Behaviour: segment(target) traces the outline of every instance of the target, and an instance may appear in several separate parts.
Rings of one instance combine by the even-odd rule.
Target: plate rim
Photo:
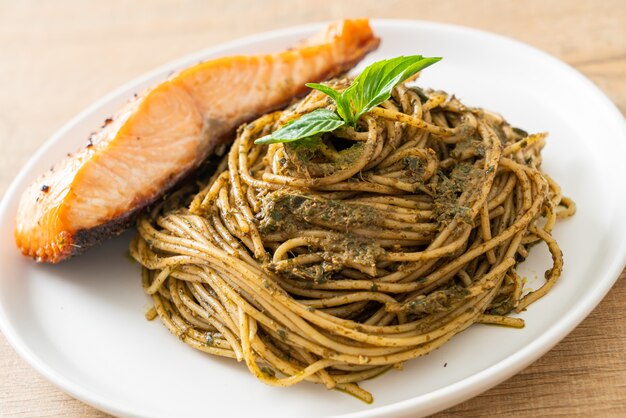
[[[623,241],[617,253],[621,258],[616,257],[606,271],[606,279],[597,283],[584,297],[577,299],[573,309],[556,321],[536,339],[520,348],[507,358],[457,382],[418,396],[368,410],[336,415],[335,418],[368,418],[388,416],[401,416],[408,413],[430,414],[453,406],[480,394],[516,374],[549,351],[582,322],[601,301],[618,279],[626,264],[626,242]],[[262,42],[295,34],[315,31],[332,21],[319,22],[293,26],[254,34],[215,45],[170,61],[138,76],[116,88],[79,112],[51,135],[28,160],[10,184],[0,202],[0,221],[11,213],[11,205],[19,195],[18,185],[31,174],[34,164],[80,121],[133,86],[137,86],[149,79],[191,61],[203,59],[208,55],[216,54],[254,42]],[[62,391],[91,406],[114,415],[139,417],[147,415],[136,408],[126,406],[106,398],[94,391],[84,390],[45,362],[24,342],[6,314],[4,306],[0,304],[0,330],[17,354],[40,374]],[[553,63],[587,86],[595,96],[612,114],[610,119],[621,119],[621,136],[626,139],[626,121],[617,107],[599,87],[573,67],[561,60],[533,46],[509,37],[484,30],[455,24],[409,19],[385,19],[371,18],[373,28],[418,26],[427,29],[442,29],[459,33],[467,32],[511,43]],[[620,143],[621,148],[626,148],[626,144]]]

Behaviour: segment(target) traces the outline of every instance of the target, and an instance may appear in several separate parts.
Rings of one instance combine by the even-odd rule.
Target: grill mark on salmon
[[[221,145],[229,140],[237,126],[262,114],[279,108],[306,92],[305,83],[319,81],[336,76],[350,69],[369,52],[377,48],[379,41],[373,34],[366,18],[336,22],[292,49],[276,54],[225,57],[207,61],[186,69],[139,96],[135,96],[112,119],[107,119],[101,129],[92,136],[88,146],[62,160],[25,190],[18,206],[15,234],[16,243],[24,255],[32,257],[39,262],[57,263],[81,252],[100,241],[123,232],[133,221],[136,214],[159,198],[169,189],[194,170]]]

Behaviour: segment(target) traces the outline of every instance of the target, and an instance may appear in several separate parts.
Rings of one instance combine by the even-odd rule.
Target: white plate
[[[528,325],[521,330],[475,325],[432,354],[409,362],[403,372],[394,371],[362,384],[375,395],[374,405],[367,405],[341,393],[306,383],[290,388],[275,388],[258,383],[242,364],[196,352],[173,337],[158,321],[148,322],[143,318],[150,301],[142,292],[138,267],[125,258],[130,232],[70,261],[57,266],[38,265],[18,254],[13,241],[13,223],[19,194],[35,177],[66,153],[84,144],[90,131],[135,92],[162,80],[172,71],[204,59],[222,55],[283,50],[322,26],[313,25],[264,34],[205,51],[172,63],[124,86],[81,113],[46,143],[15,179],[0,208],[0,327],[11,344],[34,368],[69,394],[104,411],[123,416],[193,416],[318,417],[336,415],[355,417],[392,417],[427,415],[476,395],[520,371],[551,348],[587,316],[610,288],[626,263],[626,163],[626,128],[621,114],[593,84],[564,63],[528,46],[496,35],[459,27],[421,22],[375,20],[375,32],[383,39],[379,51],[367,57],[366,63],[386,57],[415,53],[445,57],[443,61],[425,71],[418,84],[451,91],[467,103],[498,111],[513,124],[531,131],[550,131],[543,167],[579,205],[577,215],[556,225],[555,234],[564,252],[565,268],[561,279],[550,293],[521,315]],[[523,267],[529,279],[542,276],[549,263],[546,249],[536,247]]]

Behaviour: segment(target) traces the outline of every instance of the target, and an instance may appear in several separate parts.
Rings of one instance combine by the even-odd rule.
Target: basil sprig
[[[308,87],[319,90],[333,99],[337,107],[336,112],[326,109],[318,109],[300,118],[285,125],[271,134],[256,140],[254,144],[266,144],[296,141],[300,139],[318,135],[325,132],[331,132],[343,126],[355,126],[361,116],[376,106],[390,98],[393,88],[419,71],[439,61],[440,57],[426,58],[420,55],[402,56],[376,62],[365,68],[362,73],[357,76],[348,88],[340,92],[328,86],[317,83],[307,83]]]

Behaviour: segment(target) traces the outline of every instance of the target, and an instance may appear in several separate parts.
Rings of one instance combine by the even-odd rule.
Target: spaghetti
[[[333,109],[333,101],[317,91],[285,110],[265,115],[239,129],[235,142],[212,176],[199,186],[180,189],[138,221],[139,234],[130,246],[133,257],[143,265],[143,289],[153,297],[155,313],[172,333],[197,350],[242,361],[257,378],[271,385],[288,386],[305,380],[346,391],[370,403],[373,397],[356,384],[432,351],[475,322],[523,327],[523,320],[505,315],[520,311],[547,293],[562,271],[562,254],[551,233],[556,220],[574,214],[574,202],[562,196],[558,184],[539,169],[546,134],[528,134],[511,126],[499,115],[463,105],[459,100],[440,91],[427,91],[402,84],[395,88],[391,98],[364,115],[356,128],[344,128],[305,141],[254,146],[254,140],[319,107]],[[540,289],[527,293],[515,266],[527,256],[530,246],[545,241],[554,261]],[[349,79],[331,81],[335,88],[346,87]]]

